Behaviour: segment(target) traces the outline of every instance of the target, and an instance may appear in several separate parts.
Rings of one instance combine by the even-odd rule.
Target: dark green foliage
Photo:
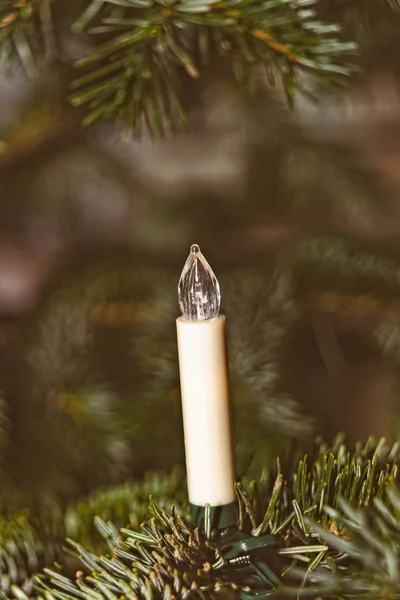
[[[178,467],[169,474],[150,473],[140,482],[127,482],[118,486],[99,490],[86,498],[82,498],[76,505],[71,505],[62,509],[53,502],[34,512],[27,509],[14,514],[7,511],[7,505],[2,508],[6,516],[0,520],[0,598],[13,597],[19,594],[32,594],[32,576],[46,565],[51,565],[54,560],[59,561],[67,571],[72,573],[79,563],[63,551],[63,543],[66,536],[74,537],[95,551],[104,552],[108,546],[96,533],[95,524],[100,519],[108,521],[112,520],[116,527],[129,526],[136,529],[148,515],[148,499],[151,494],[156,494],[160,499],[160,506],[167,509],[173,502],[181,509],[185,510],[187,504],[183,469]]]
[[[88,124],[100,117],[107,116],[123,121],[133,128],[144,118],[147,127],[154,136],[165,134],[181,120],[186,120],[178,77],[182,68],[191,79],[200,77],[200,66],[209,63],[213,55],[227,56],[231,62],[236,78],[248,88],[255,88],[255,68],[263,63],[272,80],[276,71],[280,74],[289,102],[293,102],[293,94],[300,85],[298,71],[306,70],[323,79],[336,78],[350,73],[350,68],[338,62],[337,57],[355,51],[355,44],[342,42],[334,37],[339,28],[319,21],[316,13],[310,6],[315,4],[314,0],[271,1],[264,4],[231,0],[220,2],[202,2],[192,0],[174,3],[145,0],[112,0],[110,9],[103,14],[101,26],[92,28],[91,32],[106,35],[108,40],[93,49],[86,58],[79,61],[78,66],[91,68],[90,73],[75,81],[73,85],[84,90],[73,94],[72,101],[76,106],[86,102],[89,106]]]
[[[397,362],[399,358],[400,341],[398,335],[400,310],[399,297],[400,291],[399,280],[398,251],[396,245],[382,240],[368,241],[362,238],[326,237],[306,241],[291,249],[281,261],[281,267],[284,272],[289,268],[296,283],[296,296],[304,310],[310,313],[321,313],[341,315],[347,319],[353,319],[354,327],[365,331],[373,340],[382,353]]]
[[[77,540],[89,547],[98,549],[100,540],[96,534],[95,525],[95,518],[100,516],[103,521],[112,521],[117,528],[128,525],[135,530],[148,517],[148,499],[151,494],[158,498],[158,506],[163,509],[169,509],[173,503],[181,512],[186,511],[187,503],[184,472],[182,467],[177,467],[168,474],[148,472],[142,481],[129,481],[117,486],[104,488],[94,492],[89,496],[66,510],[64,518],[65,532],[67,536]]]
[[[398,280],[399,268],[398,264],[399,256],[396,244],[383,242],[385,240],[370,241],[363,239],[330,236],[317,238],[305,241],[301,245],[291,248],[282,262],[283,268],[293,268],[304,292],[312,286],[316,292],[318,288],[322,291],[332,290],[353,296],[356,289],[359,295],[367,294],[379,298],[384,302],[385,298],[389,301],[400,292]]]
[[[189,596],[204,598],[207,593],[227,585],[219,575],[213,572],[212,566],[219,558],[218,553],[199,530],[192,527],[178,514],[173,509],[170,514],[159,510],[155,504],[150,502],[150,513],[154,518],[142,526],[140,532],[124,528],[120,533],[111,525],[98,520],[98,527],[105,539],[107,539],[113,552],[113,557],[97,557],[78,544],[70,542],[71,546],[79,556],[84,567],[90,571],[91,575],[87,577],[81,576],[75,584],[52,570],[46,570],[47,579],[41,579],[41,585],[57,598],[77,597],[88,596],[97,593],[106,598],[113,594],[117,597],[139,597],[150,598],[154,596],[168,598],[172,596],[183,598]]]
[[[40,30],[40,13],[49,8],[50,0],[24,0],[17,2],[14,0],[1,0],[0,5],[0,63],[9,62],[15,51],[30,76],[35,74],[35,69],[34,52],[38,45],[38,30]]]
[[[353,452],[349,451],[343,442],[343,438],[339,435],[332,447],[321,444],[315,458],[306,456],[299,461],[293,471],[279,468],[274,481],[270,479],[272,473],[267,470],[256,484],[249,482],[247,496],[248,502],[242,506],[242,514],[247,513],[249,522],[253,524],[252,534],[257,535],[269,532],[285,531],[285,538],[298,535],[298,525],[304,529],[299,521],[301,515],[306,515],[328,529],[334,524],[334,517],[325,511],[325,505],[337,509],[343,499],[354,506],[363,507],[370,506],[373,498],[385,498],[386,490],[396,479],[398,467],[399,444],[390,447],[383,438],[377,442],[371,438],[365,445],[358,444]],[[297,522],[297,526],[292,528],[292,524]],[[265,506],[268,501],[268,507],[265,512]],[[275,491],[271,496],[271,488]]]
[[[0,518],[0,598],[5,598],[13,595],[13,589],[19,589],[23,593],[29,595],[33,594],[32,576],[46,565],[51,564],[59,553],[63,537],[58,537],[57,532],[49,530],[50,518],[45,522],[37,523],[35,528],[26,516],[22,513],[8,519]]]
[[[250,93],[264,89],[278,80],[291,106],[298,91],[313,97],[315,85],[305,87],[303,73],[311,75],[314,81],[329,87],[345,84],[348,76],[358,70],[354,65],[356,50],[360,45],[362,57],[356,60],[373,72],[375,62],[387,69],[388,55],[396,70],[398,1],[378,2],[372,0],[362,3],[321,0],[273,0],[262,3],[245,0],[186,0],[179,2],[160,0],[76,0],[66,4],[59,0],[0,0],[0,63],[9,67],[15,54],[32,77],[54,63],[57,58],[66,58],[63,46],[65,25],[70,26],[74,35],[90,43],[90,50],[74,65],[85,72],[80,76],[73,78],[70,99],[74,106],[86,106],[86,116],[83,122],[88,125],[101,118],[116,120],[139,132],[146,130],[154,137],[166,136],[187,122],[192,97],[200,98],[201,90],[191,80],[202,78],[207,85],[206,77],[218,65],[224,79],[231,73],[240,86]],[[393,52],[387,51],[388,39]]]
[[[239,528],[256,536],[269,531],[278,536],[279,546],[269,558],[284,579],[284,586],[279,595],[285,595],[292,587],[299,593],[299,587],[293,587],[296,580],[300,575],[300,588],[308,588],[322,598],[329,597],[376,597],[384,590],[395,597],[400,591],[397,567],[400,549],[398,517],[400,506],[400,496],[394,487],[397,471],[398,445],[389,448],[383,439],[378,442],[371,440],[350,454],[339,438],[332,448],[320,447],[314,460],[304,457],[293,470],[275,474],[266,469],[258,480],[238,485],[237,492],[240,511]],[[119,532],[112,523],[97,519],[97,526],[111,551],[99,557],[71,540],[68,545],[80,559],[84,567],[72,579],[49,568],[38,579],[40,588],[60,600],[97,597],[107,599],[117,597],[161,598],[210,597],[226,588],[231,597],[237,597],[240,587],[240,579],[228,569],[218,548],[209,542],[199,530],[188,524],[174,508],[170,511],[160,510],[152,499],[149,510],[151,519],[140,526],[140,531],[125,527]]]
[[[88,125],[100,118],[110,118],[122,122],[131,129],[141,130],[143,126],[155,137],[166,135],[186,121],[185,78],[197,79],[216,59],[228,62],[237,82],[251,92],[259,88],[257,73],[260,66],[266,70],[266,80],[273,84],[276,74],[280,78],[289,103],[293,103],[295,92],[303,87],[301,72],[305,71],[328,84],[339,83],[355,69],[345,61],[346,55],[355,53],[356,44],[337,38],[340,27],[320,20],[316,0],[273,0],[265,3],[231,0],[221,2],[190,0],[175,2],[144,0],[91,0],[72,26],[75,35],[86,29],[100,40],[76,65],[87,72],[72,83],[71,103],[76,106],[87,105],[89,110],[84,122]],[[14,50],[32,75],[35,67],[34,54],[44,49],[48,59],[53,60],[56,55],[58,26],[53,20],[63,22],[77,16],[78,7],[72,2],[69,16],[59,0],[25,0],[21,2],[2,0],[0,7],[0,50],[8,63]]]

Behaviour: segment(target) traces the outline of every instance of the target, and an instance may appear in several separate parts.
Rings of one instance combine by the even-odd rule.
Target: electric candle
[[[178,286],[179,304],[183,315],[177,319],[177,332],[187,475],[189,501],[192,508],[192,516],[196,514],[196,508],[205,507],[208,503],[212,509],[219,507],[233,506],[235,499],[234,483],[235,479],[232,443],[227,354],[226,347],[226,321],[224,315],[219,315],[220,301],[219,284],[210,266],[202,254],[198,245],[193,244],[182,272]],[[227,523],[226,516],[230,514],[232,519],[233,511],[224,511],[223,522]]]

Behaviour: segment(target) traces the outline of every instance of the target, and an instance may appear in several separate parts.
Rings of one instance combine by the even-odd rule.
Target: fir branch
[[[296,295],[303,309],[315,312],[353,318],[353,324],[364,327],[382,353],[393,358],[397,361],[400,355],[399,319],[400,311],[400,274],[399,259],[396,248],[389,245],[381,247],[378,253],[375,242],[368,243],[362,240],[339,238],[318,238],[305,242],[288,252],[281,262],[281,269],[291,269],[298,286]]]
[[[11,61],[12,56],[16,54],[30,76],[35,76],[37,72],[35,56],[38,50],[40,35],[48,57],[54,56],[54,39],[51,21],[50,0],[1,0],[0,5],[0,65]]]
[[[342,57],[355,51],[354,43],[341,41],[335,37],[339,27],[318,22],[316,12],[308,6],[314,4],[314,0],[272,0],[263,4],[233,0],[211,1],[188,0],[172,3],[159,2],[155,0],[112,0],[108,16],[103,16],[103,24],[88,31],[108,36],[107,40],[90,51],[86,58],[78,61],[77,66],[87,68],[87,74],[75,81],[73,87],[78,90],[71,95],[73,105],[88,104],[89,110],[85,123],[89,124],[101,117],[110,117],[122,121],[131,128],[136,128],[143,120],[153,135],[162,135],[186,119],[180,84],[180,73],[184,72],[193,79],[200,76],[199,64],[206,62],[211,50],[229,58],[238,81],[247,87],[254,88],[255,67],[262,65],[269,71],[277,71],[280,75],[288,100],[292,103],[294,93],[300,85],[300,71],[306,71],[325,81],[336,82],[352,72],[352,67],[340,61]],[[114,16],[115,4],[121,7],[119,16]]]
[[[267,533],[285,532],[285,536],[290,535],[297,536],[296,532],[291,530],[291,523],[296,523],[302,527],[298,517],[300,513],[316,520],[324,527],[329,528],[335,520],[323,511],[326,505],[337,508],[341,498],[355,506],[370,506],[374,498],[385,498],[386,489],[396,480],[398,468],[399,449],[398,444],[390,447],[384,439],[376,441],[371,437],[364,445],[358,444],[353,452],[349,452],[344,443],[342,436],[338,436],[331,447],[322,444],[314,458],[307,455],[300,460],[291,472],[286,471],[286,483],[282,483],[279,468],[274,480],[272,472],[264,474],[256,485],[251,486],[247,481],[249,500],[257,521],[261,523],[252,533],[256,535]],[[275,493],[271,494],[270,490],[273,480]],[[299,514],[293,505],[294,500],[298,504]],[[269,506],[263,515],[261,507]]]
[[[289,103],[293,104],[296,92],[304,93],[304,73],[325,84],[346,84],[348,76],[358,70],[347,58],[356,52],[356,43],[344,41],[346,37],[360,38],[363,50],[364,38],[357,29],[368,4],[372,22],[385,44],[378,40],[371,49],[365,48],[365,63],[369,59],[368,52],[386,55],[380,60],[386,62],[389,54],[386,45],[387,3],[366,2],[360,7],[352,2],[336,3],[313,0],[271,0],[260,5],[256,2],[232,1],[185,0],[180,2],[159,2],[151,0],[86,0],[83,12],[71,28],[76,35],[86,30],[101,39],[77,65],[85,69],[85,74],[72,83],[71,103],[88,107],[84,123],[88,125],[101,118],[111,118],[123,122],[127,127],[138,131],[145,127],[154,137],[167,135],[187,121],[187,99],[184,91],[187,78],[196,79],[205,72],[211,56],[220,57],[228,63],[241,86],[252,92],[279,78]],[[56,54],[58,23],[53,24],[52,0],[3,0],[0,4],[0,62],[8,66],[14,55],[18,56],[31,76],[38,72],[36,56],[45,53],[48,63]],[[348,12],[357,25],[351,33],[339,34],[341,28],[327,21],[340,20],[348,30]],[[68,14],[58,1],[56,18],[61,25],[77,9],[73,4]],[[398,12],[398,0],[387,0],[394,13]],[[382,26],[377,21],[377,12],[385,20]],[[265,80],[258,75],[264,68],[267,76]],[[396,40],[394,25],[392,36]]]
[[[374,497],[371,509],[355,508],[343,499],[338,499],[339,511],[327,506],[324,511],[335,523],[335,527],[328,530],[307,518],[306,522],[312,535],[317,536],[319,541],[326,544],[326,549],[319,558],[318,563],[314,561],[310,563],[306,571],[298,568],[293,568],[292,575],[301,581],[300,589],[294,585],[285,589],[286,593],[298,593],[307,585],[306,591],[317,593],[320,597],[363,598],[398,598],[400,593],[400,575],[398,567],[400,551],[399,518],[400,492],[394,487],[388,486],[385,501]],[[334,561],[340,566],[334,569],[329,557],[329,552],[336,554]]]
[[[393,297],[400,289],[398,282],[400,273],[399,257],[395,246],[388,244],[380,244],[380,249],[377,248],[377,242],[354,238],[354,239],[336,236],[318,237],[306,241],[291,249],[283,259],[281,264],[283,269],[289,268],[294,270],[298,278],[302,278],[304,282],[303,287],[309,286],[311,278],[319,284],[321,289],[326,288],[326,282],[331,281],[331,287],[340,290],[350,290],[358,288],[359,292],[363,291],[371,293],[373,289],[378,290],[382,297],[386,294]]]
[[[0,598],[14,597],[20,593],[24,598],[33,594],[33,576],[45,566],[52,563],[60,553],[62,537],[54,538],[54,531],[50,532],[44,521],[40,523],[40,533],[38,533],[38,526],[35,527],[23,511],[19,514],[12,515],[7,518],[0,517]]]
[[[293,581],[301,575],[302,581],[295,589],[298,594],[304,588],[320,597],[362,597],[368,591],[373,598],[378,589],[399,593],[397,566],[400,550],[398,516],[400,497],[393,487],[397,472],[398,444],[391,448],[382,440],[375,442],[370,440],[350,454],[339,437],[331,449],[321,445],[314,460],[305,457],[283,477],[279,472],[275,481],[272,472],[265,471],[258,480],[241,487],[237,500],[242,506],[240,513],[248,516],[240,524],[242,530],[257,536],[267,532],[275,533],[279,541],[269,560],[276,563],[285,579],[285,587],[280,593],[289,593]],[[149,507],[153,518],[142,525],[139,532],[125,527],[118,534],[113,524],[97,519],[97,525],[101,534],[109,543],[112,552],[99,557],[76,542],[69,541],[73,554],[80,557],[84,569],[72,579],[52,569],[39,576],[38,588],[59,598],[87,598],[95,595],[99,600],[113,597],[128,598],[133,593],[140,597],[168,598],[172,594],[178,598],[192,597],[209,598],[217,591],[227,587],[236,598],[242,586],[234,570],[228,568],[218,547],[205,540],[200,531],[188,523],[172,509],[171,513],[159,509],[152,500]],[[308,567],[306,572],[300,568],[304,563]]]
[[[63,509],[54,505],[39,505],[34,512],[23,509],[16,513],[9,513],[13,500],[11,492],[7,501],[1,507],[4,516],[0,518],[0,599],[15,597],[24,598],[35,595],[32,582],[32,577],[44,567],[52,564],[55,559],[70,573],[79,566],[77,561],[68,556],[63,549],[63,542],[66,536],[78,539],[92,551],[103,552],[107,550],[110,541],[108,534],[103,538],[98,535],[95,524],[101,528],[101,523],[113,521],[114,527],[120,528],[126,526],[137,529],[144,520],[149,518],[148,501],[149,496],[156,494],[161,508],[169,508],[174,502],[181,512],[187,513],[187,502],[183,469],[178,466],[169,473],[148,472],[142,481],[127,482],[122,485],[101,489],[85,498],[81,498],[79,502]],[[102,531],[110,532],[110,528],[103,527]]]
[[[393,12],[397,13],[400,12],[400,4],[399,0],[388,0],[389,5],[393,11]]]
[[[75,506],[71,506],[66,510],[64,518],[65,530],[65,535],[70,538],[76,539],[87,546],[92,550],[99,550],[99,537],[96,533],[95,522],[97,517],[106,522],[112,521],[117,528],[128,526],[134,529],[138,529],[141,523],[149,517],[148,510],[148,498],[152,495],[157,497],[158,505],[163,509],[169,509],[172,504],[176,505],[180,511],[186,513],[187,503],[184,472],[181,466],[176,466],[170,473],[148,472],[142,481],[133,481],[95,491],[86,498],[81,499]]]
[[[124,598],[133,594],[139,597],[169,597],[184,598],[190,595],[194,597],[203,599],[210,591],[233,586],[219,577],[213,576],[211,566],[218,558],[217,551],[204,538],[199,529],[194,529],[179,515],[162,511],[152,502],[149,507],[154,516],[152,520],[142,526],[140,533],[126,528],[120,531],[121,538],[116,541],[112,557],[103,556],[99,557],[89,552],[79,544],[69,541],[69,545],[80,558],[84,568],[92,572],[88,577],[81,573],[75,582],[53,570],[47,569],[44,576],[38,578],[39,586],[44,590],[59,597],[79,598],[92,595],[106,598],[112,596]],[[99,520],[99,529],[104,537],[112,536],[111,526]]]

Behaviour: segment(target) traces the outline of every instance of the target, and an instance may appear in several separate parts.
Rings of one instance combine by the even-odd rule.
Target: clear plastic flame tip
[[[213,319],[218,316],[220,307],[220,291],[219,284],[209,264],[201,252],[200,248],[197,244],[193,244],[190,249],[190,253],[183,268],[178,285],[178,296],[180,309],[183,317],[188,320],[195,321],[205,321]]]

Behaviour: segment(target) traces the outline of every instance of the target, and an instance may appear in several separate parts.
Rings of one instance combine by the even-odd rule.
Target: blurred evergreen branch
[[[46,525],[42,521],[39,532],[37,527],[33,526],[26,514],[22,512],[19,514],[0,518],[0,598],[13,597],[13,589],[19,589],[22,594],[33,595],[33,587],[32,576],[45,566],[53,562],[59,552],[62,539],[52,532],[46,531]]]
[[[209,248],[218,245],[225,246],[221,236],[221,219],[225,224],[225,235],[232,239],[246,228],[271,228],[271,220],[283,223],[289,228],[342,227],[372,231],[378,215],[384,217],[390,203],[381,199],[389,194],[379,177],[361,165],[359,153],[342,143],[333,143],[313,138],[307,130],[291,119],[286,110],[267,93],[259,95],[248,107],[238,106],[228,111],[221,106],[222,115],[229,113],[232,131],[243,130],[238,136],[237,150],[227,147],[220,167],[233,169],[238,162],[238,175],[232,176],[237,184],[234,190],[231,183],[219,192],[206,176],[200,181],[196,173],[210,164],[215,132],[207,130],[199,154],[190,150],[193,162],[180,171],[172,187],[169,173],[175,162],[189,161],[184,148],[191,143],[183,135],[173,148],[160,149],[163,159],[153,166],[152,158],[143,166],[135,162],[130,167],[112,150],[96,148],[81,130],[77,112],[62,105],[54,106],[46,102],[26,116],[17,115],[14,131],[4,137],[4,149],[0,154],[2,215],[0,229],[7,233],[17,221],[22,229],[28,228],[30,219],[36,219],[38,210],[43,211],[43,220],[72,240],[81,239],[81,230],[88,226],[86,204],[92,201],[84,183],[91,176],[100,193],[107,185],[114,205],[126,214],[124,225],[130,223],[137,252],[150,251],[167,247],[171,253],[179,251],[179,245],[197,237]],[[26,197],[22,188],[28,178],[31,193]],[[228,134],[216,135],[223,145],[227,142]],[[248,240],[247,253],[254,248],[254,240]],[[217,97],[215,104],[222,105],[222,99]],[[32,103],[30,94],[26,101]]]
[[[388,0],[389,4],[391,8],[394,12],[398,12],[400,9],[400,4],[399,0]]]
[[[388,17],[389,5],[396,15],[400,6],[397,0],[390,0],[386,3],[371,1],[364,3],[319,0],[270,0],[261,4],[251,0],[181,0],[99,0],[72,2],[68,8],[58,0],[2,0],[0,4],[0,64],[10,65],[15,53],[31,76],[40,71],[42,65],[34,56],[46,55],[44,63],[51,64],[56,56],[66,24],[74,21],[72,32],[89,43],[88,53],[75,64],[86,72],[72,82],[71,104],[86,107],[87,114],[83,122],[88,125],[100,118],[122,121],[128,128],[139,130],[146,129],[155,137],[166,135],[187,121],[187,115],[190,80],[196,79],[210,71],[212,64],[228,65],[241,87],[251,93],[279,80],[291,105],[297,92],[308,93],[304,82],[307,74],[324,84],[346,84],[347,76],[358,70],[346,57],[355,53],[358,45],[345,39],[356,39],[368,60],[371,54],[388,54],[385,43],[388,37],[395,43],[396,35],[396,21]],[[362,27],[364,13],[369,14],[373,29],[366,34]],[[365,41],[375,40],[370,49]],[[356,27],[349,27],[349,21],[354,21]]]
[[[1,0],[0,5],[0,65],[9,64],[15,51],[30,76],[36,76],[37,70],[35,55],[44,49],[48,57],[53,56],[54,42],[52,27],[52,19],[50,7],[51,0]]]
[[[399,23],[398,18],[400,5],[398,0],[389,0],[381,2],[370,0],[360,3],[355,0],[331,0],[321,4],[321,16],[325,19],[335,18],[342,25],[347,36],[357,41],[359,45],[359,52],[361,67],[364,72],[362,78],[365,82],[372,75],[384,72],[399,75],[399,64],[396,53],[392,54],[391,49],[397,48]]]
[[[330,507],[325,509],[330,518],[335,521],[336,527],[345,534],[340,537],[331,531],[323,530],[320,525],[312,522],[307,523],[313,533],[317,535],[320,541],[327,544],[332,552],[336,552],[348,563],[355,562],[350,574],[343,569],[335,571],[326,569],[327,551],[311,564],[305,575],[314,590],[327,595],[333,590],[345,597],[394,598],[398,597],[400,589],[400,573],[398,568],[400,540],[399,535],[399,521],[400,493],[395,487],[388,490],[386,503],[379,497],[373,498],[372,509],[368,510],[353,507],[341,498],[338,510]]]
[[[156,495],[160,508],[167,509],[174,503],[184,513],[187,508],[187,501],[185,489],[185,476],[182,466],[176,466],[170,473],[154,472],[148,472],[142,481],[129,481],[122,484],[101,489],[80,500],[77,504],[66,508],[64,519],[64,531],[66,536],[76,539],[93,549],[99,549],[100,539],[97,534],[95,526],[95,518],[100,516],[103,521],[111,521],[118,527],[129,526],[136,530],[148,516],[148,499],[150,495]]]
[[[35,431],[36,446],[41,447],[49,426],[53,432],[51,467],[62,472],[67,465],[71,476],[76,465],[76,479],[87,478],[86,461],[102,460],[103,470],[91,473],[89,486],[101,477],[122,476],[126,469],[143,469],[145,465],[169,466],[183,460],[182,423],[176,343],[174,325],[177,312],[175,277],[169,270],[160,268],[107,270],[101,267],[74,280],[51,296],[34,322],[28,338],[32,340],[25,351],[32,393],[44,410],[43,433]],[[270,447],[284,452],[290,439],[307,439],[313,431],[312,420],[301,412],[296,401],[279,388],[279,371],[285,337],[298,315],[291,277],[285,275],[262,277],[253,273],[228,273],[223,278],[225,311],[228,316],[243,313],[240,307],[245,303],[249,310],[239,319],[230,319],[229,337],[233,400],[240,471],[249,467],[254,451],[267,432],[273,437]],[[91,398],[101,398],[108,404],[102,408]],[[149,427],[152,431],[152,444],[147,443]],[[167,443],[169,450],[167,455],[163,450]],[[92,426],[94,438],[88,436]],[[265,454],[257,460],[267,461]]]
[[[177,355],[174,326],[177,311],[175,277],[170,269],[128,267],[116,269],[109,266],[88,271],[62,285],[47,301],[26,332],[22,363],[17,366],[26,379],[20,399],[21,410],[14,410],[13,423],[24,434],[18,448],[13,447],[4,464],[7,472],[22,486],[24,501],[46,492],[60,498],[72,498],[97,486],[119,481],[129,473],[141,474],[148,467],[166,468],[183,461],[183,448]],[[263,273],[229,268],[220,272],[219,277],[224,290],[223,309],[229,320],[229,350],[236,447],[239,473],[257,471],[259,463],[266,464],[278,450],[282,456],[290,451],[293,440],[308,441],[315,430],[315,421],[287,391],[291,389],[285,374],[285,359],[292,334],[300,320],[321,312],[349,320],[355,332],[361,326],[380,352],[398,361],[400,353],[398,258],[377,254],[374,246],[343,239],[331,238],[309,241],[298,246]],[[38,424],[35,428],[29,427],[29,412]],[[29,410],[26,414],[26,389],[29,389]],[[152,443],[147,438],[151,427]],[[270,443],[262,443],[266,435]],[[101,463],[102,469],[92,467]]]
[[[334,36],[340,30],[337,26],[320,22],[311,6],[315,0],[272,0],[263,4],[235,0],[213,1],[185,0],[181,2],[161,2],[149,0],[112,0],[110,12],[103,16],[101,25],[88,31],[108,36],[107,41],[92,49],[87,56],[76,64],[80,67],[92,67],[91,71],[74,82],[74,87],[81,88],[70,97],[75,105],[88,104],[89,112],[86,122],[90,123],[101,117],[111,117],[124,122],[134,129],[143,118],[152,135],[163,135],[179,122],[186,120],[179,75],[183,69],[190,78],[200,77],[200,65],[208,64],[211,56],[220,54],[231,60],[236,79],[248,89],[254,89],[257,75],[255,67],[263,65],[271,83],[278,72],[288,99],[292,104],[294,92],[301,87],[300,70],[308,71],[317,77],[333,82],[351,73],[352,68],[338,59],[356,50],[354,43],[340,41]],[[116,13],[115,5],[121,7]]]
[[[369,241],[355,237],[331,236],[323,238],[317,237],[306,241],[290,249],[279,265],[283,270],[290,269],[298,283],[297,296],[300,302],[311,305],[316,310],[352,316],[369,318],[370,325],[381,323],[386,319],[398,316],[400,304],[398,299],[400,293],[399,278],[400,274],[399,255],[396,246],[383,240]],[[374,316],[376,320],[370,321]]]
[[[86,498],[82,498],[78,503],[61,509],[55,505],[44,507],[33,513],[25,509],[15,514],[8,512],[8,506],[3,507],[4,517],[0,518],[0,598],[15,597],[19,594],[34,595],[32,579],[35,573],[56,560],[72,573],[77,567],[77,561],[71,559],[63,550],[63,541],[65,537],[76,537],[95,551],[104,552],[108,546],[97,534],[95,524],[99,518],[107,521],[112,520],[118,528],[128,525],[136,529],[144,519],[148,517],[148,499],[150,494],[158,494],[162,507],[168,508],[173,502],[186,510],[186,501],[184,475],[182,469],[178,467],[172,470],[170,474],[162,473],[147,473],[143,481],[127,482],[119,486],[101,489]]]
[[[262,4],[241,0],[208,1],[186,0],[177,2],[152,0],[92,0],[73,26],[74,34],[81,34],[84,30],[100,39],[100,43],[92,46],[85,57],[77,61],[76,66],[85,69],[86,73],[74,81],[71,102],[76,106],[87,105],[88,111],[84,123],[89,124],[102,117],[121,121],[131,129],[146,127],[153,136],[164,135],[186,121],[186,100],[183,91],[185,76],[196,80],[204,70],[220,58],[230,64],[238,83],[249,91],[260,88],[260,69],[266,71],[265,83],[273,84],[278,75],[288,100],[292,105],[295,92],[303,88],[303,71],[329,84],[344,83],[345,78],[355,70],[345,57],[356,52],[356,44],[338,39],[339,26],[318,19],[318,2],[314,0],[271,0]],[[2,0],[0,7],[0,49],[5,63],[9,63],[15,50],[31,76],[35,69],[34,54],[43,46],[50,61],[55,57],[56,42],[53,33],[59,29],[52,18],[65,22],[66,11],[57,0]],[[79,9],[71,5],[71,17]],[[39,30],[42,34],[43,43],[39,43]]]

